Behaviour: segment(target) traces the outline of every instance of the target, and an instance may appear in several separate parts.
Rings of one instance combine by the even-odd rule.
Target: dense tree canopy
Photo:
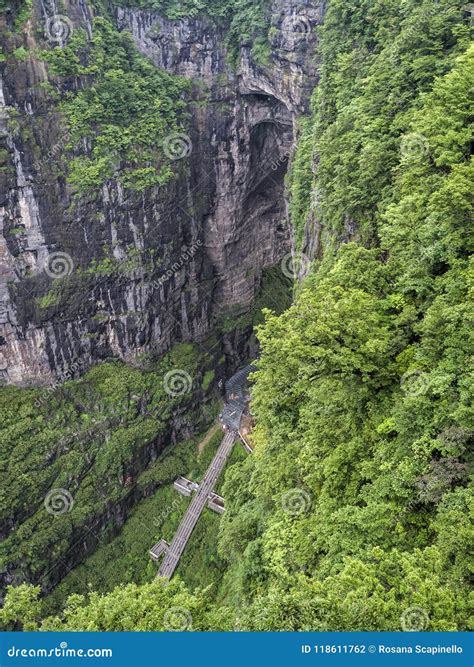
[[[99,591],[87,598],[72,596],[62,614],[46,618],[34,588],[23,586],[11,591],[0,617],[7,627],[16,627],[26,606],[25,629],[167,629],[163,614],[171,607],[185,608],[192,616],[192,629],[307,630],[467,630],[472,624],[469,614],[470,547],[473,539],[472,447],[474,430],[472,349],[473,271],[472,261],[474,47],[469,44],[470,22],[463,3],[455,0],[331,0],[320,34],[321,81],[314,94],[311,117],[304,119],[288,185],[298,253],[305,250],[306,230],[319,235],[319,246],[310,273],[296,290],[293,304],[280,316],[266,310],[266,321],[257,329],[262,351],[254,381],[251,409],[255,420],[253,455],[229,467],[223,489],[227,508],[220,525],[219,554],[228,563],[217,602],[209,606],[209,590],[188,591],[179,581],[124,585],[102,597]],[[42,443],[56,423],[37,423],[26,404],[18,402],[20,419],[9,414],[8,437],[32,456],[31,429]],[[14,504],[21,512],[21,496],[12,480]],[[61,406],[69,414],[72,408],[61,398]]]
[[[315,95],[313,119],[306,121],[291,180],[294,221],[301,240],[305,223],[316,224],[323,240],[322,255],[288,311],[279,317],[269,314],[259,333],[262,350],[253,396],[255,455],[245,468],[228,472],[225,494],[234,500],[222,523],[221,550],[232,558],[229,572],[237,597],[251,605],[248,616],[254,629],[402,629],[405,610],[419,606],[428,630],[468,628],[469,543],[474,535],[469,519],[473,491],[467,486],[472,463],[472,262],[472,122],[474,50],[466,47],[467,25],[460,3],[331,3],[322,33],[322,82]]]

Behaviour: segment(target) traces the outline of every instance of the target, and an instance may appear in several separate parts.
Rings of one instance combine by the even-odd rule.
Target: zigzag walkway
[[[213,494],[213,488],[225,466],[239,432],[241,419],[246,406],[246,400],[244,388],[247,383],[248,374],[256,368],[250,365],[239,371],[226,382],[226,394],[227,402],[221,415],[221,422],[227,431],[200,485],[195,485],[197,489],[187,510],[173,538],[172,542],[168,545],[164,540],[160,540],[150,551],[151,557],[156,561],[164,553],[164,558],[158,570],[158,575],[168,579],[172,577],[194,528],[204,508],[209,502]]]

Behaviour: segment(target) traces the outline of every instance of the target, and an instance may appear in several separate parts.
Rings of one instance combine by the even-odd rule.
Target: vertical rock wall
[[[289,250],[290,238],[284,193],[284,178],[291,153],[297,118],[307,110],[309,95],[317,81],[314,53],[316,38],[313,32],[322,15],[322,3],[278,0],[272,4],[271,57],[265,65],[254,63],[250,46],[242,46],[237,66],[229,64],[225,33],[204,18],[169,21],[150,11],[116,8],[114,18],[118,27],[130,31],[138,49],[160,67],[194,81],[189,101],[190,125],[183,129],[189,139],[189,156],[175,162],[177,178],[165,188],[149,188],[141,193],[124,192],[113,179],[97,193],[74,202],[64,176],[65,165],[61,147],[68,140],[60,116],[46,124],[38,122],[50,102],[42,84],[50,78],[43,62],[33,57],[2,68],[0,146],[6,165],[0,174],[0,373],[5,381],[18,384],[48,382],[113,356],[133,363],[148,352],[163,353],[178,341],[195,341],[207,349],[209,338],[223,314],[243,314],[250,308],[260,285],[263,270],[278,263]],[[76,270],[103,259],[106,246],[117,261],[125,261],[132,247],[143,257],[151,250],[160,259],[141,263],[125,275],[87,277]],[[37,1],[33,20],[28,22],[25,45],[34,48],[40,26],[56,8]],[[47,298],[55,281],[48,266],[69,262],[70,275],[59,303]],[[73,24],[91,30],[92,9],[82,1],[66,3],[66,12]],[[238,357],[246,354],[246,333],[213,344],[219,353],[224,350]],[[25,131],[12,132],[12,111]],[[88,83],[79,80],[73,85],[80,87]]]

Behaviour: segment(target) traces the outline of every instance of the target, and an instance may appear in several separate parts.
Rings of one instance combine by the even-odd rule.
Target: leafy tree
[[[164,185],[174,176],[162,144],[166,138],[179,130],[178,123],[186,120],[184,94],[189,87],[189,82],[157,68],[137,51],[129,33],[118,31],[108,19],[95,17],[91,39],[84,30],[75,30],[66,46],[45,51],[41,54],[48,64],[50,73],[62,79],[65,84],[82,76],[90,84],[74,92],[66,85],[60,107],[66,118],[69,137],[69,148],[75,153],[70,165],[69,181],[80,191],[98,188],[108,179],[117,177],[125,188],[140,190],[156,185]]]
[[[133,584],[117,588],[106,596],[93,592],[87,597],[80,595],[70,596],[61,616],[49,617],[41,620],[39,616],[40,604],[36,599],[39,590],[25,584],[9,590],[4,609],[0,610],[0,621],[16,627],[21,624],[25,630],[30,629],[46,631],[186,631],[207,629],[208,621],[209,601],[205,591],[197,591],[193,594],[188,593],[182,583],[176,577],[171,583],[156,579],[151,583],[140,586]]]
[[[229,470],[224,494],[232,499],[221,525],[221,553],[227,553],[234,594],[248,608],[245,617],[250,629],[399,629],[405,609],[420,608],[431,629],[468,629],[469,529],[467,517],[473,496],[467,473],[472,465],[473,411],[471,360],[472,348],[472,168],[472,105],[474,50],[466,47],[466,18],[459,3],[341,3],[331,2],[322,32],[322,81],[315,94],[313,118],[306,122],[290,181],[294,222],[318,229],[323,243],[312,273],[297,292],[294,304],[280,317],[268,312],[266,322],[258,331],[262,351],[253,391],[255,454],[240,471]],[[305,238],[300,226],[296,238]]]
[[[472,98],[474,87],[474,48],[469,45],[470,27],[463,3],[453,0],[331,0],[320,34],[321,79],[313,98],[312,115],[305,119],[289,182],[291,213],[300,249],[311,232],[318,236],[317,258],[289,308],[280,315],[268,311],[257,331],[262,350],[252,392],[254,454],[229,469],[223,489],[227,510],[220,523],[219,553],[228,563],[217,606],[207,609],[208,591],[190,593],[177,581],[164,588],[160,582],[119,588],[106,595],[71,598],[63,614],[51,619],[36,601],[36,591],[23,587],[9,592],[3,613],[4,624],[15,627],[24,606],[32,608],[26,622],[44,629],[164,629],[164,611],[176,602],[192,612],[194,629],[307,630],[465,630],[470,627],[469,598],[472,494],[471,470],[474,432],[472,358],[472,227],[473,211]],[[67,548],[75,525],[86,525],[100,498],[121,499],[120,475],[143,444],[158,435],[173,406],[164,400],[156,377],[105,364],[73,387],[70,382],[38,411],[32,407],[40,392],[7,388],[0,397],[9,463],[6,478],[12,489],[10,515],[4,495],[5,520],[20,526],[5,542],[6,554],[20,556],[34,574],[36,557],[52,544],[58,557]],[[87,132],[89,103],[93,104],[116,156],[129,145],[115,137],[121,103],[140,106],[148,69],[141,61],[127,70],[123,65],[127,43],[118,48],[104,25],[93,64],[111,58],[113,65],[90,95],[73,102],[73,126]],[[124,402],[124,416],[111,435],[106,452],[92,437],[83,448],[51,447],[71,425],[87,424],[96,414],[107,415],[119,400]],[[37,510],[52,480],[60,484],[73,479],[81,502],[76,515],[45,525]],[[145,396],[159,407],[162,423],[149,425],[134,397]],[[50,66],[79,72],[84,60],[55,53]],[[98,175],[111,155],[95,136]],[[128,91],[121,90],[116,70],[132,72]],[[160,364],[160,372],[177,365],[173,354]],[[178,13],[188,5],[169,2],[160,5]],[[24,501],[24,487],[31,487],[34,500]],[[215,6],[219,19],[227,15],[221,2]],[[101,396],[105,406],[94,407]]]

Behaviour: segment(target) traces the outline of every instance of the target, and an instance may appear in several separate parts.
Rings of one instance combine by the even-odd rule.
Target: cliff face
[[[1,102],[3,109],[0,138],[7,165],[2,171],[0,257],[0,373],[8,383],[48,382],[72,376],[105,358],[117,357],[133,363],[146,353],[163,353],[177,341],[195,341],[219,354],[226,353],[231,364],[248,355],[248,331],[237,335],[224,334],[217,344],[209,336],[217,331],[218,318],[248,312],[261,284],[262,271],[278,263],[291,249],[283,182],[291,152],[297,117],[306,111],[310,93],[316,82],[314,27],[323,10],[302,0],[289,3],[279,0],[272,4],[271,54],[268,63],[260,66],[252,58],[250,45],[241,47],[236,66],[229,63],[224,30],[217,29],[205,18],[170,21],[153,12],[118,8],[113,11],[117,28],[131,31],[138,50],[168,72],[190,78],[193,84],[189,99],[190,122],[171,146],[177,177],[165,187],[151,187],[140,193],[126,191],[112,178],[97,193],[74,198],[64,176],[62,148],[68,139],[59,115],[39,123],[50,103],[44,83],[54,81],[43,62],[34,56],[3,65]],[[56,7],[37,2],[23,38],[15,37],[15,46],[36,47],[38,31]],[[67,3],[65,12],[75,28],[84,27],[91,32],[92,10],[86,2]],[[124,267],[134,250],[140,259],[125,271],[92,274],[83,268],[104,260],[105,247],[112,261]],[[66,276],[59,299],[50,296],[58,275]],[[76,90],[91,84],[79,78],[69,85]],[[12,131],[11,114],[15,113],[22,131]]]

